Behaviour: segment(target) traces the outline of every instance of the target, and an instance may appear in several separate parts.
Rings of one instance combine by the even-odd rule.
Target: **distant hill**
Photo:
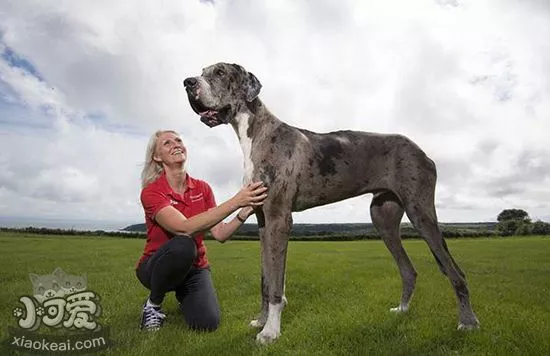
[[[325,224],[297,224],[293,226],[290,237],[291,241],[341,241],[364,240],[376,240],[381,239],[371,223]],[[127,238],[146,238],[145,224],[134,224],[122,229],[114,231],[96,230],[85,231],[73,229],[66,229],[28,226],[23,228],[0,227],[0,232],[30,233],[34,234],[51,235],[90,236],[100,237],[105,236]],[[496,228],[497,222],[480,222],[478,223],[441,223],[440,228],[443,235],[448,238],[479,237],[496,237],[500,236]],[[233,236],[231,240],[259,240],[257,224],[243,224]],[[401,238],[419,238],[419,235],[410,223],[401,223]],[[208,232],[204,238],[213,239]]]
[[[292,233],[299,235],[317,234],[324,235],[329,233],[342,232],[365,233],[369,233],[374,231],[373,225],[369,223],[345,224],[301,224],[297,223],[293,224]],[[256,223],[252,224],[249,223],[241,225],[237,232],[244,235],[251,234],[258,234],[258,227]],[[125,227],[122,231],[135,232],[146,232],[146,228],[145,224],[136,224]]]
[[[134,232],[146,232],[146,225],[144,224],[132,224],[134,225],[130,225],[122,229],[121,230],[121,231]]]
[[[359,236],[376,238],[378,235],[372,223],[342,223],[320,224],[311,224],[297,223],[292,226],[291,236],[299,236],[303,237],[314,236],[320,236],[343,235],[344,237]],[[444,236],[449,237],[484,236],[493,235],[496,227],[497,222],[479,222],[475,223],[441,223],[440,226]],[[235,235],[253,237],[258,237],[258,225],[254,223],[252,224],[243,224],[237,231]],[[409,222],[401,224],[401,234],[405,237],[416,237],[419,235]],[[146,232],[145,224],[135,224],[126,227],[121,231],[132,232]]]

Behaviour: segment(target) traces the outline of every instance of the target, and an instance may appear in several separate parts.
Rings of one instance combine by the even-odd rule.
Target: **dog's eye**
[[[220,77],[225,75],[225,72],[221,69],[216,69],[215,73],[217,76],[221,76]]]

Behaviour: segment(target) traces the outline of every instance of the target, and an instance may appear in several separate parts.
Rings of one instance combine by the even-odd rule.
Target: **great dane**
[[[417,273],[402,245],[400,234],[400,223],[404,213],[427,243],[442,273],[448,277],[457,297],[458,307],[459,329],[477,328],[480,324],[471,307],[465,276],[451,255],[439,229],[434,202],[436,179],[435,163],[413,142],[403,135],[348,131],[317,133],[288,125],[273,115],[258,97],[261,85],[256,76],[237,64],[218,63],[203,69],[202,75],[185,79],[184,83],[191,108],[199,115],[202,122],[211,127],[229,123],[237,134],[244,156],[244,183],[262,180],[269,188],[268,195],[262,208],[256,211],[260,234],[262,271],[261,280],[262,303],[259,318],[251,322],[251,326],[263,328],[256,338],[261,344],[272,342],[280,336],[281,313],[286,303],[284,292],[287,249],[292,222],[292,212],[327,204],[367,193],[373,194],[370,210],[372,221],[398,266],[402,280],[401,303],[390,311],[407,312],[415,286]]]

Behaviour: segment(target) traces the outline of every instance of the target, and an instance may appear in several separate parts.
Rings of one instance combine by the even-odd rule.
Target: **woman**
[[[151,138],[147,148],[145,164],[142,173],[142,185],[141,200],[145,213],[147,232],[147,239],[143,254],[137,263],[136,274],[141,283],[150,290],[149,298],[144,304],[140,328],[152,331],[159,330],[166,316],[161,309],[161,305],[167,292],[174,291],[184,317],[191,328],[201,330],[215,330],[218,326],[220,318],[220,310],[210,274],[203,232],[209,230],[216,240],[224,243],[253,212],[253,207],[262,205],[267,194],[262,182],[253,183],[244,188],[229,200],[217,206],[211,188],[206,182],[190,177],[185,170],[187,151],[179,135],[173,131],[157,131]],[[233,220],[227,223],[221,221],[240,208],[242,208]]]

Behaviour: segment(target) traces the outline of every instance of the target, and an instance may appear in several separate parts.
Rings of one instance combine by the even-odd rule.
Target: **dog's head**
[[[186,90],[191,108],[201,117],[201,121],[210,127],[229,123],[235,116],[239,112],[246,106],[247,102],[252,102],[259,94],[261,88],[261,84],[257,78],[251,73],[246,71],[242,66],[235,64],[221,63],[217,63],[202,70],[202,75],[195,77],[186,78],[183,83]]]

